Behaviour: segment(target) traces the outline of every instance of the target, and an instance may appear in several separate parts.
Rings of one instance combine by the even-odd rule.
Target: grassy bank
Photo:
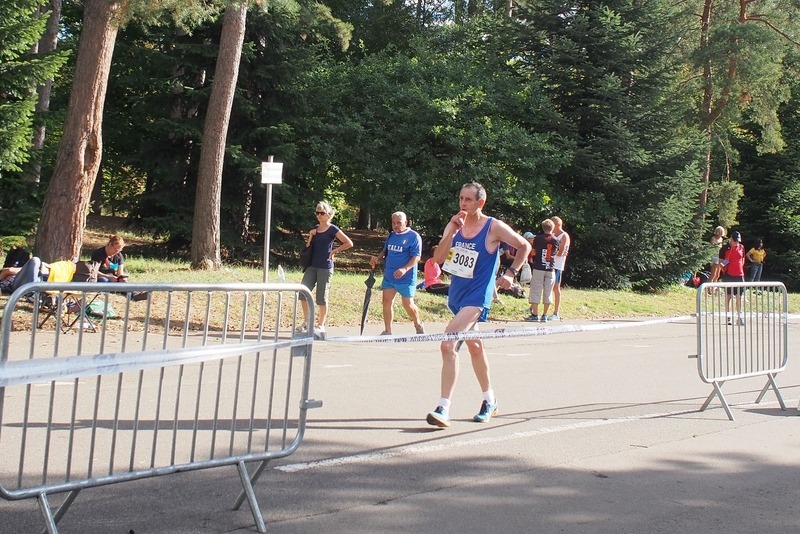
[[[635,318],[686,315],[695,310],[695,290],[677,285],[670,290],[655,294],[641,294],[628,291],[586,290],[565,287],[562,292],[562,317],[572,319]],[[262,282],[263,270],[244,267],[226,267],[216,272],[192,271],[186,263],[130,257],[126,261],[126,267],[133,281],[151,283],[169,283],[182,282],[195,283]],[[331,290],[331,308],[328,321],[330,325],[359,324],[365,291],[366,274],[338,270],[335,275]],[[418,292],[415,299],[426,322],[447,322],[451,316],[444,297]],[[521,299],[506,295],[501,295],[502,303],[492,306],[491,319],[498,321],[520,321],[528,312],[527,298]],[[382,322],[380,283],[380,274],[376,273],[378,278],[373,293],[368,319],[369,323],[378,324]],[[285,268],[287,282],[300,282],[302,274],[297,268]],[[397,321],[407,319],[398,299],[395,309]],[[269,273],[269,282],[278,282],[277,265]]]
[[[263,270],[240,266],[227,266],[217,272],[193,271],[186,262],[147,258],[136,255],[137,245],[145,248],[156,243],[150,236],[127,233],[122,229],[123,219],[109,217],[95,217],[90,219],[84,242],[85,252],[105,244],[109,233],[121,233],[131,246],[126,252],[126,269],[133,281],[149,283],[199,283],[262,282]],[[652,294],[644,294],[628,291],[588,290],[565,287],[562,291],[561,315],[566,319],[640,318],[689,315],[695,310],[696,290],[677,285],[668,290]],[[348,234],[355,242],[355,248],[337,256],[337,269],[332,285],[328,325],[354,325],[360,323],[369,258],[380,251],[387,234],[366,230],[347,230]],[[447,322],[452,317],[444,297],[418,292],[415,299],[425,322]],[[528,314],[529,305],[527,300],[501,295],[502,303],[492,306],[491,319],[495,321],[519,321]],[[376,273],[377,277],[367,321],[372,324],[382,324],[380,273]],[[302,274],[293,264],[284,267],[287,281],[300,282]],[[397,298],[394,318],[399,321],[408,320]],[[278,282],[277,264],[273,264],[269,277],[270,282]],[[790,296],[789,309],[791,313],[800,313],[800,308]]]

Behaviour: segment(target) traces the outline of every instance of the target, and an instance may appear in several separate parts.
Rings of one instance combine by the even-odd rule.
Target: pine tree
[[[570,162],[560,170],[550,186],[553,213],[563,217],[567,231],[575,236],[570,254],[571,283],[596,287],[663,287],[697,267],[703,254],[699,228],[693,218],[697,203],[691,195],[699,195],[699,134],[686,127],[685,116],[692,107],[689,98],[679,90],[680,55],[675,52],[691,18],[675,9],[675,2],[612,0],[606,2],[543,0],[531,3],[519,11],[525,63],[529,66],[530,76],[545,88],[559,117],[551,126],[561,139],[562,150],[570,154]]]
[[[54,76],[65,60],[65,54],[33,55],[28,53],[42,35],[47,21],[47,16],[38,16],[39,8],[48,3],[42,0],[19,0],[21,1],[0,3],[0,187],[3,191],[0,201],[0,235],[17,236],[29,233],[36,223],[35,197],[30,185],[23,182],[20,176],[21,166],[28,160],[33,128],[34,112],[37,98],[36,87]]]

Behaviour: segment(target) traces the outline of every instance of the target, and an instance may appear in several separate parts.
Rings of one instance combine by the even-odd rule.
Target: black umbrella
[[[362,335],[365,327],[366,318],[368,310],[371,297],[372,289],[375,283],[374,269],[371,269],[368,278],[364,281],[367,288],[364,299],[362,314],[360,335]]]

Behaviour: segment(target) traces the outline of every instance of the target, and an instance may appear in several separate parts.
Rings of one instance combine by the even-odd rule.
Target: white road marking
[[[650,419],[685,414],[686,410],[609,419],[592,420],[536,429],[524,432],[516,432],[500,436],[465,440],[433,445],[415,445],[394,450],[360,454],[311,462],[289,464],[275,467],[275,469],[285,472],[297,472],[322,467],[332,467],[349,464],[389,459],[402,456],[434,452],[444,450],[490,444],[579,429],[611,425],[646,419]]]
[[[387,450],[353,455],[316,461],[282,465],[274,468],[283,472],[296,472],[325,467],[336,467],[344,465],[384,460],[404,456],[428,453],[459,448],[493,444],[543,435],[581,429],[598,427],[673,416],[697,413],[696,409],[628,416],[617,418],[599,419],[541,428],[523,432],[515,432],[504,435],[485,438],[470,439],[432,445],[414,445],[393,450]],[[777,404],[777,400],[773,402],[730,404],[737,407],[763,407],[769,404]],[[784,401],[787,405],[796,401],[790,399]]]

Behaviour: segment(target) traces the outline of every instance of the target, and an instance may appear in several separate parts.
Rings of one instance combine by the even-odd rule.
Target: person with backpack
[[[722,268],[722,282],[745,282],[744,275],[745,250],[742,244],[742,237],[740,231],[732,231],[729,242],[721,249],[719,255]],[[744,318],[741,313],[741,303],[742,293],[741,288],[728,288],[726,292],[726,307],[727,325],[733,325],[733,319],[730,313],[730,304],[734,293],[736,297],[736,309],[738,318],[738,322],[741,326],[745,324]]]

